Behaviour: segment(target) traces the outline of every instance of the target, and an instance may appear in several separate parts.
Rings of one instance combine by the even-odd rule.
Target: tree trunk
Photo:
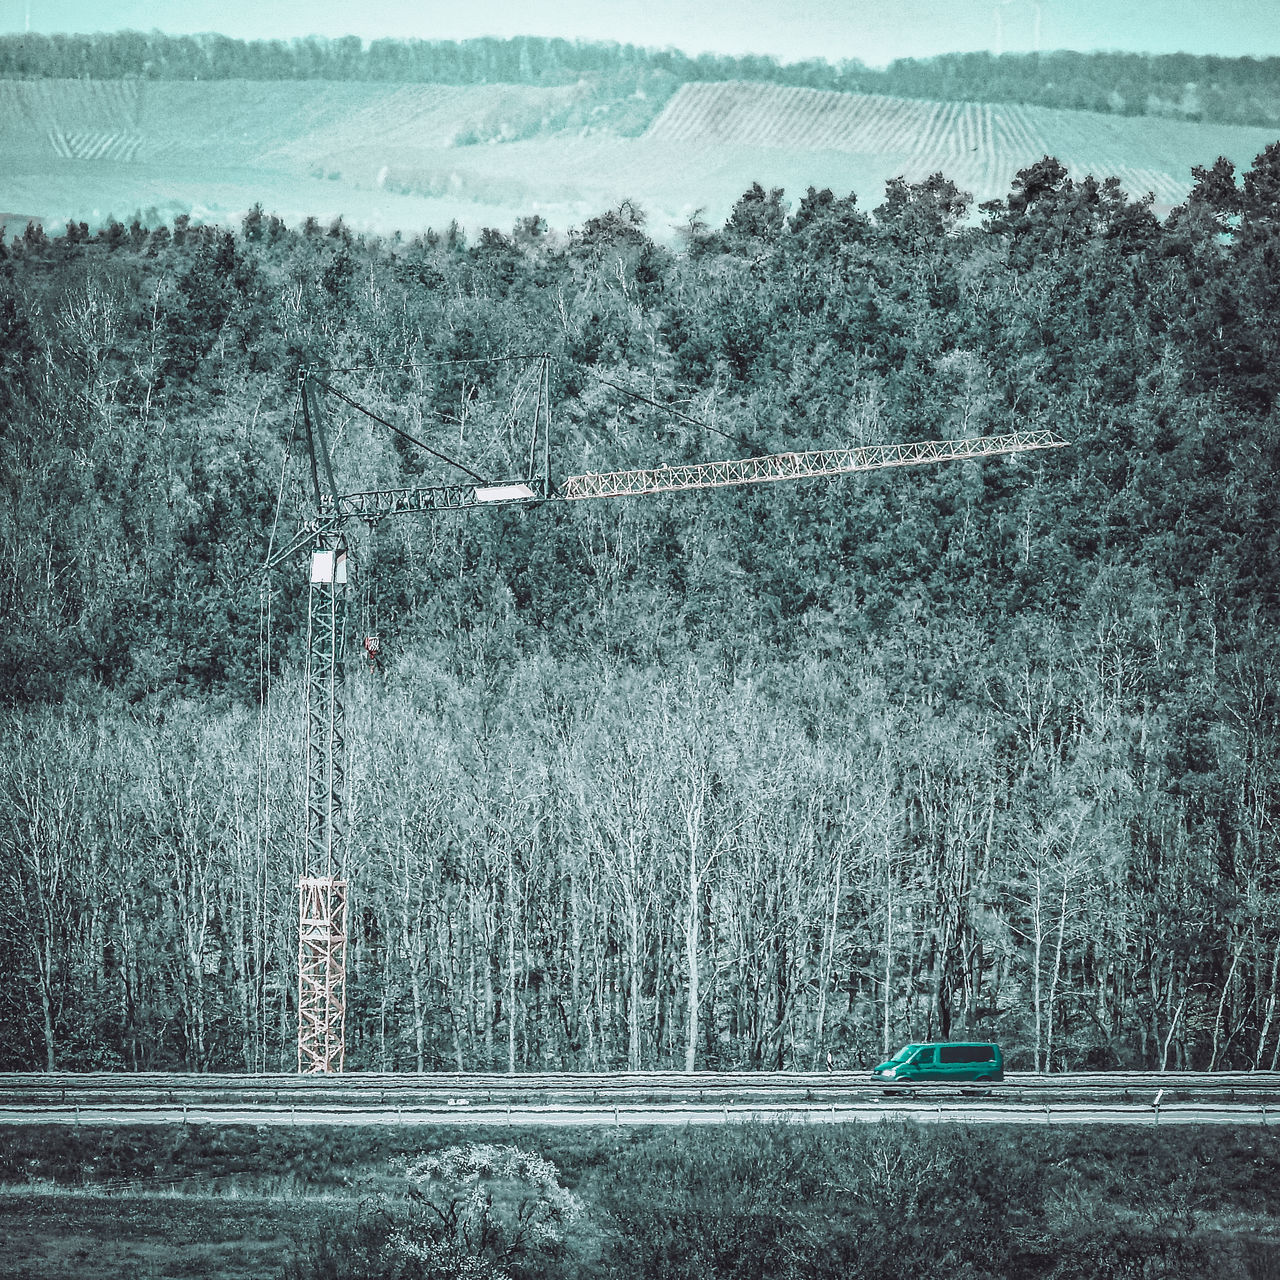
[[[506,1008],[507,1028],[507,1073],[514,1076],[516,1064],[516,948],[514,872],[513,857],[508,849],[506,918],[507,964]]]
[[[687,1033],[684,1070],[689,1074],[695,1071],[699,1029],[699,937],[700,915],[700,886],[695,861],[691,854],[689,867],[688,900],[685,921],[685,945],[688,989],[687,1004]]]
[[[894,893],[894,883],[891,850],[887,824],[884,840],[885,866],[885,923],[882,1038],[884,1058],[888,1058],[891,1052],[893,947]]]
[[[842,882],[843,856],[843,846],[838,851],[830,917],[824,936],[819,961],[817,1007],[814,1025],[814,1042],[810,1069],[819,1070],[822,1062],[825,1032],[825,1014],[834,950]]]
[[[51,977],[53,969],[53,963],[51,939],[46,935],[41,949],[43,962],[40,969],[39,982],[41,998],[43,1036],[45,1049],[46,1071],[53,1072],[56,1068],[53,1005],[51,990]]]
[[[1220,1050],[1220,1042],[1225,1006],[1229,992],[1244,946],[1244,938],[1240,937],[1234,949],[1230,969],[1224,981],[1213,1028],[1212,1050],[1208,1069],[1211,1073],[1216,1069]]]
[[[1063,874],[1061,899],[1059,905],[1059,919],[1056,933],[1054,959],[1047,1005],[1045,1053],[1045,1071],[1052,1071],[1052,1057],[1056,995],[1062,964],[1064,947],[1065,925],[1068,911],[1069,877],[1065,868]]]
[[[1259,1034],[1257,1049],[1254,1056],[1254,1069],[1261,1069],[1265,1048],[1274,1016],[1277,1002],[1277,980],[1280,975],[1280,939],[1278,939],[1274,948],[1270,976],[1270,987],[1263,1024]],[[1280,1050],[1280,1044],[1276,1047]]]
[[[629,903],[627,914],[627,948],[629,971],[628,1028],[628,1069],[633,1072],[641,1070],[640,1017],[640,959],[638,911],[634,903]]]

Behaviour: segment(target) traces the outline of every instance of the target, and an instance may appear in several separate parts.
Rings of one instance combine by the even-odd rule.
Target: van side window
[[[940,1059],[942,1063],[959,1064],[967,1064],[991,1061],[995,1058],[991,1045],[943,1045],[940,1050]]]
[[[932,1063],[934,1060],[935,1051],[933,1047],[927,1047],[918,1051],[911,1061],[915,1064],[923,1064]]]

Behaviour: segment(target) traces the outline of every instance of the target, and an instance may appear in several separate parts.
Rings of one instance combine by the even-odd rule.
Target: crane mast
[[[346,861],[344,808],[346,755],[342,663],[347,547],[342,518],[335,514],[336,489],[324,410],[317,383],[305,378],[302,387],[303,418],[308,442],[315,507],[311,528],[306,665],[306,776],[304,861],[299,881],[298,1072],[342,1072],[345,1063],[346,880],[341,873]]]
[[[346,739],[342,681],[343,601],[347,580],[345,523],[353,518],[371,522],[394,515],[631,496],[840,475],[872,470],[978,458],[1062,447],[1069,442],[1043,429],[963,439],[860,446],[571,476],[553,484],[549,460],[549,360],[542,355],[526,476],[490,482],[471,474],[474,481],[340,494],[334,476],[321,391],[335,391],[313,374],[303,376],[302,412],[310,450],[315,512],[304,533],[310,547],[307,661],[305,863],[299,883],[299,1073],[341,1072],[344,1068],[347,898],[345,817]],[[363,413],[376,417],[341,393],[334,392]]]

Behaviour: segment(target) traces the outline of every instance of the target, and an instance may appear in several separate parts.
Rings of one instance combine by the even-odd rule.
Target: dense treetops
[[[991,606],[1074,607],[1099,558],[1130,563],[1175,597],[1211,576],[1222,610],[1275,619],[1275,530],[1240,515],[1263,504],[1278,382],[1276,249],[1280,143],[1238,180],[1227,160],[1197,171],[1192,197],[1163,223],[1111,179],[1075,178],[1049,156],[1021,172],[1007,198],[983,205],[977,226],[968,218],[970,198],[940,173],[918,184],[895,178],[871,215],[850,195],[811,190],[794,203],[755,184],[717,230],[692,219],[676,254],[648,239],[642,212],[626,202],[562,237],[531,216],[508,232],[487,228],[470,246],[457,227],[405,241],[355,236],[340,222],[292,229],[255,207],[237,234],[179,217],[172,227],[111,222],[94,235],[77,222],[51,237],[35,225],[11,242],[0,270],[0,399],[13,425],[6,442],[11,475],[64,474],[65,487],[39,483],[56,563],[80,566],[103,545],[122,538],[131,572],[153,558],[126,605],[96,599],[104,584],[28,566],[31,509],[17,504],[3,518],[16,547],[5,608],[14,619],[3,699],[46,698],[76,673],[113,683],[137,675],[116,662],[150,634],[177,638],[187,630],[165,585],[180,565],[207,578],[209,655],[180,660],[181,679],[247,691],[234,647],[234,595],[219,585],[219,568],[265,544],[265,476],[287,440],[294,372],[305,363],[362,368],[351,389],[376,386],[375,407],[469,420],[477,449],[512,394],[498,367],[443,371],[434,390],[422,381],[439,360],[549,349],[557,356],[557,464],[564,473],[882,438],[914,439],[1043,424],[1074,436],[1077,462],[1052,465],[1034,539],[1057,571],[1002,581]],[[890,599],[923,573],[936,607],[949,610],[975,564],[954,564],[944,553],[966,506],[942,474],[920,481],[947,512],[913,518],[921,542],[881,553],[881,511],[842,510],[831,529],[811,528],[803,573],[762,561],[751,574],[779,574],[777,619],[741,618],[743,651],[809,642],[784,619],[792,609],[835,611],[842,627],[895,626],[868,603]],[[163,470],[190,420],[183,502],[148,507],[145,482],[117,507],[122,466],[144,482],[161,462],[149,434],[158,414],[166,421]],[[717,423],[715,436],[609,390],[597,372]],[[716,576],[678,587],[693,616],[711,618],[734,597]],[[855,610],[817,565],[839,547],[863,604]],[[693,519],[747,519],[755,498],[728,494]],[[662,592],[659,550],[633,566],[635,590]],[[1073,509],[1072,482],[1114,487],[1113,503]],[[233,418],[231,451],[209,448],[208,407]],[[495,473],[519,468],[517,447],[496,438],[482,446]],[[414,478],[423,462],[387,455],[386,485]],[[553,591],[560,617],[589,606],[576,587]],[[113,526],[86,549],[83,504],[93,494],[93,519]],[[492,535],[473,520],[466,535],[480,549]],[[208,489],[209,468],[232,468],[221,485]],[[581,642],[558,627],[546,635],[556,644]],[[1223,474],[1240,493],[1223,509]],[[799,498],[784,492],[769,504],[788,511]],[[711,643],[724,645],[733,604]],[[33,641],[43,656],[33,667],[22,655]]]
[[[694,81],[749,80],[823,89],[937,100],[999,102],[1254,125],[1280,122],[1280,59],[1058,51],[1040,54],[950,54],[927,59],[902,59],[879,71],[856,61],[781,63],[769,56],[687,55],[676,50],[538,37],[444,41],[308,37],[286,41],[241,41],[218,35],[177,36],[127,31],[86,35],[12,35],[0,37],[0,77],[289,80],[320,79],[456,84],[509,83],[552,85],[591,81],[600,93],[632,98],[639,91],[656,109],[679,84]],[[648,120],[630,114],[620,128],[641,129]]]

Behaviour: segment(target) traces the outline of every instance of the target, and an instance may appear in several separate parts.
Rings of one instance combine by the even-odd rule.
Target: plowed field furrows
[[[9,81],[0,80],[0,142],[5,148],[40,149],[46,145],[58,150],[54,138],[91,133],[102,134],[136,134],[139,122],[139,82],[113,81],[109,82]]]
[[[0,152],[48,150],[65,159],[196,160],[277,168],[311,164],[324,156],[342,152],[383,157],[452,145],[456,139],[477,132],[486,137],[510,135],[539,122],[578,91],[573,87],[394,85],[342,82],[0,81]],[[131,138],[127,153],[101,145],[106,138]],[[93,136],[100,145],[68,143]]]
[[[340,120],[331,121],[268,152],[262,159],[305,160],[322,153],[339,155],[368,154],[371,147],[389,163],[402,162],[425,150],[452,147],[459,141],[478,134],[486,145],[490,139],[511,138],[542,122],[576,93],[576,89],[543,89],[519,86],[487,86],[471,87],[416,85],[386,88],[381,96]]]
[[[683,85],[652,124],[645,139],[680,144],[820,150],[898,158],[898,171],[913,181],[939,170],[982,200],[1006,194],[1017,171],[1046,155],[1056,155],[1077,178],[1117,176],[1133,197],[1151,191],[1161,204],[1178,203],[1190,189],[1192,164],[1207,164],[1222,153],[1245,167],[1275,136],[1275,131],[1000,104],[938,103],[753,84],[719,83]]]
[[[136,159],[144,144],[142,136],[137,134],[93,131],[66,133],[59,129],[53,129],[50,136],[50,144],[58,155],[67,159],[114,160],[127,162]]]
[[[992,113],[990,144],[993,152],[1020,155],[1033,155],[1044,150],[1045,140],[1029,116],[1027,107],[1007,106],[997,113]]]

